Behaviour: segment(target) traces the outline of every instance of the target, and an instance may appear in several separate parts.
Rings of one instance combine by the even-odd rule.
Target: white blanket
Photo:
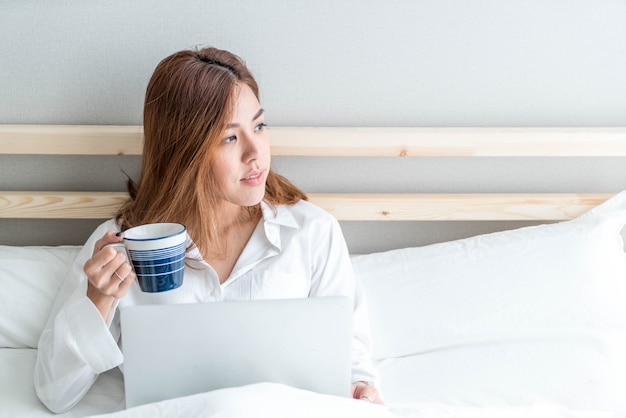
[[[383,406],[346,398],[318,394],[274,383],[261,383],[252,385],[214,391],[140,406],[117,412],[98,416],[104,418],[170,418],[174,417],[285,418],[339,417],[344,418],[514,418],[614,418],[613,414],[608,412],[580,411],[569,411],[553,405],[535,405],[528,407],[501,407],[479,408],[432,404],[402,404]]]
[[[102,413],[106,411],[116,411],[124,408],[124,393],[123,378],[120,370],[116,368],[100,375],[98,379],[84,398],[71,410],[62,414],[53,414],[40,402],[36,395],[33,383],[33,371],[37,353],[35,349],[24,348],[16,349],[0,348],[0,418],[37,418],[41,417],[70,418],[79,418]]]
[[[36,353],[35,349],[1,349],[0,354],[0,417],[83,417],[87,416],[115,418],[155,418],[196,417],[261,418],[266,417],[279,418],[283,417],[402,418],[618,418],[612,413],[572,411],[552,405],[538,404],[527,407],[502,407],[476,408],[430,403],[398,403],[381,406],[362,401],[314,393],[279,384],[264,383],[214,391],[160,402],[123,410],[123,382],[118,368],[102,375],[81,402],[69,412],[59,415],[52,414],[37,400],[32,383],[32,374]],[[117,411],[101,415],[106,411]]]
[[[314,393],[280,384],[270,383],[261,383],[239,387],[224,389],[149,404],[110,414],[103,415],[99,417],[119,418],[198,417],[230,417],[245,418],[252,417],[257,418],[270,417],[274,418],[287,417],[344,417],[377,418],[388,417],[389,413],[385,407],[358,400]]]

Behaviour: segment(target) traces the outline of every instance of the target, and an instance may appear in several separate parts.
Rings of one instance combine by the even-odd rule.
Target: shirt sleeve
[[[45,328],[39,340],[34,375],[35,390],[40,400],[52,411],[57,413],[67,411],[79,402],[95,381],[99,374],[120,365],[124,360],[117,342],[119,338],[119,327],[117,316],[113,316],[105,321],[95,306],[86,296],[87,280],[83,270],[84,264],[91,256],[95,242],[108,230],[116,228],[112,219],[97,228],[80,251],[70,268],[56,300]]]
[[[316,246],[313,252],[313,269],[310,296],[346,295],[353,300],[353,332],[352,355],[352,382],[365,381],[377,386],[378,382],[377,373],[372,363],[370,352],[370,343],[371,345],[369,322],[364,290],[354,271],[345,239],[338,222],[329,215],[327,219],[328,224],[318,229],[316,234],[321,240]]]

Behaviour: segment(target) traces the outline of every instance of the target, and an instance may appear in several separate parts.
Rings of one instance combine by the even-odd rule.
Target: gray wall
[[[49,124],[140,124],[144,89],[151,72],[160,59],[177,50],[207,45],[228,49],[242,56],[259,79],[263,104],[270,125],[301,126],[626,126],[626,0],[389,0],[245,1],[85,0],[0,0],[0,123]],[[276,159],[274,167],[308,191],[349,189],[356,184],[360,191],[387,191],[388,182],[399,179],[396,191],[433,192],[510,191],[616,191],[626,188],[624,158],[579,159],[408,159],[404,160],[343,158],[325,162],[314,158]],[[0,189],[39,189],[124,188],[122,170],[135,174],[139,163],[136,157],[61,157],[55,158],[0,156]],[[421,225],[386,224],[391,231],[384,239],[380,228],[346,223],[344,227],[353,251],[362,252],[442,240],[519,225],[454,223],[443,228]],[[94,223],[0,220],[0,244],[83,242]],[[362,179],[363,167],[368,167],[369,179]]]

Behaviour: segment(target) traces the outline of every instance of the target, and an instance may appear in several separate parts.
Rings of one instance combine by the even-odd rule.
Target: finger
[[[115,270],[108,278],[99,283],[99,287],[96,289],[102,294],[120,299],[125,296],[136,276],[132,270],[127,274],[124,273],[120,274],[119,270]]]
[[[118,285],[117,281],[119,281],[117,277],[116,272],[120,277],[125,278],[129,273],[130,267],[126,261],[126,257],[124,253],[119,252],[115,249],[111,248],[104,248],[101,252],[113,250],[114,252],[113,258],[105,264],[103,265],[100,273],[103,278],[108,278],[107,282],[108,281],[114,289]]]
[[[123,239],[122,233],[111,230],[105,233],[94,245],[94,249],[92,254],[94,255],[102,250],[108,244],[119,242]]]
[[[113,276],[118,280],[117,287],[123,287],[122,283],[128,280],[132,281],[134,278],[134,273],[131,266],[127,263],[123,263],[123,264],[119,266],[115,271],[114,269]]]
[[[118,275],[117,269],[115,272],[114,270],[114,274],[121,282],[125,281],[125,277],[122,277],[119,273]]]
[[[106,294],[112,294],[119,286],[119,280],[113,275],[117,270],[121,277],[125,277],[130,273],[131,267],[127,264],[125,255],[112,248],[105,248],[85,263],[84,270],[90,283],[100,291]]]
[[[361,381],[357,381],[357,382],[352,383],[351,387],[353,396],[354,398],[358,398],[363,391],[364,389],[368,387],[367,383]]]
[[[364,382],[357,382],[352,385],[353,389],[353,398],[357,399],[372,403],[382,404],[383,403],[378,391],[374,386],[371,386]]]
[[[114,285],[111,291],[111,295],[119,299],[125,296],[136,277],[135,273],[134,273],[131,268],[128,274],[120,274],[119,270],[114,273],[114,277],[116,282],[116,288]]]
[[[110,247],[105,247],[94,254],[90,259],[86,261],[83,269],[88,276],[92,276],[97,274],[104,269],[111,263],[114,263],[113,268],[109,273],[118,268],[121,263],[125,261],[125,256],[119,253],[116,248]]]
[[[372,403],[378,403],[377,400],[378,398],[375,393],[372,393],[372,391],[363,391],[358,397],[358,399]]]
[[[370,386],[367,389],[363,390],[362,394],[359,397],[359,399],[368,401],[368,402],[372,403],[381,404],[383,403],[378,391],[376,388]]]
[[[122,255],[123,262],[114,270],[114,275],[121,281],[125,280],[133,271],[133,270],[130,264],[128,263],[124,254],[120,254]]]

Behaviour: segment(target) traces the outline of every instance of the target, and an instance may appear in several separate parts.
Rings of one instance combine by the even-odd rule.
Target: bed
[[[426,244],[366,251],[355,246],[352,261],[367,294],[373,342],[372,353],[380,372],[380,385],[386,407],[265,383],[195,395],[124,410],[123,374],[117,369],[103,374],[75,409],[57,416],[160,417],[180,416],[501,417],[626,417],[626,265],[622,233],[626,218],[626,194],[618,189],[599,192],[542,192],[452,193],[396,192],[389,179],[389,192],[373,193],[350,190],[309,192],[310,199],[346,224],[389,226],[418,222],[437,226],[441,222],[528,222],[532,224]],[[32,378],[37,342],[66,269],[80,247],[75,239],[64,235],[52,241],[16,242],[16,229],[33,220],[39,229],[60,220],[99,221],[110,217],[125,198],[125,191],[98,188],[36,190],[20,184],[18,189],[0,191],[0,223],[5,231],[0,240],[0,417],[53,416],[35,397]],[[309,156],[336,165],[339,157],[397,160],[416,159],[506,157],[531,160],[544,157],[587,159],[626,156],[626,128],[321,128],[275,127],[271,128],[272,154],[283,161]],[[142,137],[141,126],[89,126],[1,125],[0,130],[0,154],[18,159],[29,154],[48,159],[59,155],[98,158],[129,156],[140,158]]]

